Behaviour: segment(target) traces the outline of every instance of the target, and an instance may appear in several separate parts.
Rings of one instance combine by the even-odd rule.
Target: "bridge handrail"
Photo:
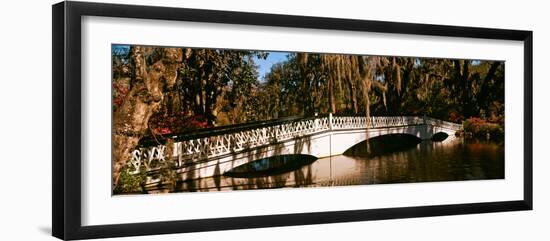
[[[420,117],[412,116],[378,116],[374,117],[356,116],[337,116],[333,117],[334,121],[333,126],[336,129],[363,128],[379,128],[397,126],[411,125],[415,125],[424,124],[424,120]]]
[[[217,135],[220,135],[255,129],[272,126],[293,122],[314,119],[322,117],[327,117],[328,113],[323,115],[309,117],[297,116],[284,117],[276,119],[236,124],[200,129],[185,132],[169,134],[170,135],[158,136],[154,137],[150,136],[145,137],[140,140],[138,147],[143,147],[160,144],[158,143],[164,144],[168,138],[174,141],[182,141]]]

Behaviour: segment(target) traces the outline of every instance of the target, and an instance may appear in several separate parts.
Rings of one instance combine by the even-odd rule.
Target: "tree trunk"
[[[113,125],[112,180],[112,188],[116,187],[121,173],[122,168],[126,165],[127,161],[131,159],[131,155],[139,140],[147,132],[149,118],[156,112],[157,112],[164,97],[163,90],[172,88],[177,77],[177,69],[182,60],[182,56],[181,49],[171,48],[164,49],[163,58],[153,62],[152,66],[147,66],[144,47],[137,46],[132,48],[131,52],[134,65],[134,77],[132,87],[126,96],[121,107],[114,112]]]
[[[329,77],[328,80],[328,84],[329,102],[329,112],[332,113],[336,113],[336,107],[334,97],[334,82],[333,77]]]
[[[469,60],[464,60],[461,66],[461,60],[454,60],[455,75],[458,81],[458,85],[461,92],[462,106],[463,110],[462,110],[464,118],[469,118],[472,114],[472,102],[470,85],[469,80]]]
[[[358,112],[357,95],[355,85],[353,81],[353,79],[350,79],[348,83],[349,87],[351,102],[351,106],[353,114],[357,114]]]
[[[470,81],[469,65],[469,61],[468,60],[464,60],[461,76],[461,80],[463,84],[463,94],[462,98],[465,103],[464,104],[464,116],[468,118],[469,117],[473,115],[473,106],[472,93]]]
[[[495,73],[497,69],[500,65],[500,62],[496,61],[491,65],[491,66],[486,75],[482,84],[481,89],[478,95],[478,99],[480,104],[483,108],[487,108],[488,104],[487,101],[489,94],[489,83],[494,77]]]
[[[219,90],[217,90],[215,86],[211,85],[206,85],[207,88],[205,92],[206,92],[205,101],[205,116],[209,125],[212,126],[215,124],[216,117],[215,110],[216,98],[219,94]]]

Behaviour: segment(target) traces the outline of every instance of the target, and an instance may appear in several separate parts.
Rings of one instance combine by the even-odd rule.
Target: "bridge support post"
[[[333,130],[333,118],[332,113],[329,113],[328,120],[329,130]]]

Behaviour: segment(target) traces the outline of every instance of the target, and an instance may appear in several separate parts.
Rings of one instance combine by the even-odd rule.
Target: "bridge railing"
[[[445,128],[452,130],[458,131],[458,130],[462,129],[462,124],[459,124],[441,120],[429,117],[424,117],[425,121],[425,125],[426,124],[434,126],[437,126]]]
[[[297,118],[280,120],[263,124],[243,125],[236,126],[232,133],[227,127],[215,129],[209,133],[202,131],[186,137],[173,136],[174,142],[168,146],[164,143],[158,143],[140,146],[132,152],[132,157],[129,163],[131,173],[139,173],[144,167],[146,171],[156,170],[162,167],[169,157],[174,161],[174,166],[179,167],[200,160],[234,154],[244,150],[255,148],[332,130],[378,128],[425,124],[436,125],[458,130],[460,125],[425,117],[405,116],[377,117],[347,116],[334,116],[330,115],[310,118]]]
[[[349,116],[337,116],[332,118],[332,125],[333,129],[347,129],[370,128],[378,128],[391,127],[411,125],[415,125],[424,124],[424,120],[420,117],[410,116],[397,116],[379,117]]]

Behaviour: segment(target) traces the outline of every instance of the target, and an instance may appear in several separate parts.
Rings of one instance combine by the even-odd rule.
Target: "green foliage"
[[[147,171],[143,170],[137,174],[133,174],[129,173],[129,166],[125,166],[122,170],[117,185],[113,190],[113,194],[123,194],[142,193],[144,192],[143,185],[146,179],[146,172]]]
[[[178,174],[174,168],[175,164],[175,159],[171,158],[167,158],[164,162],[160,163],[160,164],[154,174],[148,174],[144,166],[141,166],[140,172],[133,174],[129,172],[130,166],[128,165],[123,168],[117,184],[113,191],[113,194],[129,194],[142,193],[146,192],[145,187],[146,180],[148,175],[153,176],[159,179],[158,187],[165,190],[169,191],[173,191],[176,187],[178,179]],[[173,147],[173,140],[169,138],[166,142],[168,147]],[[167,149],[167,153],[171,153],[173,150]]]
[[[203,116],[207,119],[210,126],[214,125],[218,125],[217,118],[220,112],[227,112],[234,108],[244,109],[251,108],[248,103],[249,90],[254,88],[257,83],[258,75],[253,59],[254,57],[263,58],[267,57],[266,53],[255,51],[229,50],[217,49],[192,49],[188,48],[186,51],[186,58],[179,72],[177,87],[174,91],[175,99],[167,112],[180,112],[189,115],[199,115]],[[229,124],[236,123],[249,121],[247,115],[238,114],[225,119],[226,123],[221,124]],[[227,105],[220,105],[224,100]],[[241,119],[233,120],[233,118],[243,118]]]
[[[465,117],[480,116],[496,122],[503,122],[504,114],[504,66],[503,62],[438,59],[425,59],[405,57],[385,57],[315,54],[308,54],[308,58],[301,59],[302,67],[298,62],[296,55],[291,55],[287,61],[274,66],[266,78],[268,84],[262,87],[270,94],[265,95],[271,103],[285,103],[274,110],[269,109],[269,113],[277,113],[279,117],[299,114],[308,115],[305,106],[313,105],[315,111],[321,113],[331,112],[346,114],[356,114],[368,112],[372,115],[427,115],[441,119],[459,122]],[[329,107],[333,103],[335,108]],[[305,90],[303,86],[310,87]]]

